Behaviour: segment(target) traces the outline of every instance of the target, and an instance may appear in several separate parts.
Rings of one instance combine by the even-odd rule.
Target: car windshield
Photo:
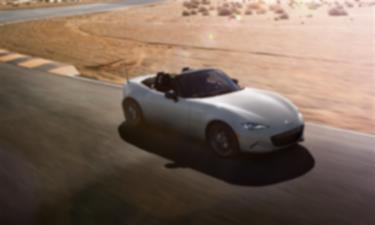
[[[186,98],[190,98],[209,97],[233,92],[237,91],[241,89],[236,83],[223,72],[219,70],[215,70],[211,69],[212,70],[207,70],[188,72],[183,74],[179,76],[178,80],[181,90],[181,96]]]

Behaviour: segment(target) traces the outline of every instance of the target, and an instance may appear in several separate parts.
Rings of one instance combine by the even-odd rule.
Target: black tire
[[[143,115],[142,111],[138,103],[131,99],[125,99],[123,102],[123,109],[124,115],[126,122],[129,126],[136,127],[140,127],[143,123],[144,122]]]
[[[207,141],[210,147],[213,151],[216,154],[221,157],[228,158],[228,157],[232,157],[238,154],[239,150],[239,146],[237,138],[231,127],[221,122],[215,122],[211,124],[210,124],[207,130]]]

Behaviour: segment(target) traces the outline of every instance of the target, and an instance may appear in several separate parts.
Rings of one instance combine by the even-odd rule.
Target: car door
[[[155,90],[151,90],[143,99],[144,105],[142,108],[144,108],[144,112],[146,119],[153,123],[155,123],[161,126],[166,126],[175,129],[183,131],[187,129],[188,124],[189,106],[188,102],[184,99],[180,98],[176,101],[166,98],[164,93]]]

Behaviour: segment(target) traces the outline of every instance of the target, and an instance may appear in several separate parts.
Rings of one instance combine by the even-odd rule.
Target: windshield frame
[[[223,71],[216,69],[204,69],[202,70],[198,70],[185,72],[176,77],[176,79],[179,91],[179,96],[186,98],[202,98],[213,97],[222,95],[235,92],[243,89],[232,79],[225,73]],[[205,79],[209,76],[214,76],[216,77],[214,78],[225,82],[227,89],[212,90],[212,92],[204,93],[193,93],[192,87],[197,88],[197,84],[191,83],[200,79],[190,79],[194,76],[200,76],[201,79]]]

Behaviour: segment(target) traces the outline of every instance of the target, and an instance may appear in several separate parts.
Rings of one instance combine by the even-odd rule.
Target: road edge
[[[47,59],[14,52],[9,50],[0,48],[0,62],[10,64],[28,69],[36,70],[46,72],[57,75],[63,76],[67,76],[72,77],[79,76],[80,74],[76,67],[73,65]]]

